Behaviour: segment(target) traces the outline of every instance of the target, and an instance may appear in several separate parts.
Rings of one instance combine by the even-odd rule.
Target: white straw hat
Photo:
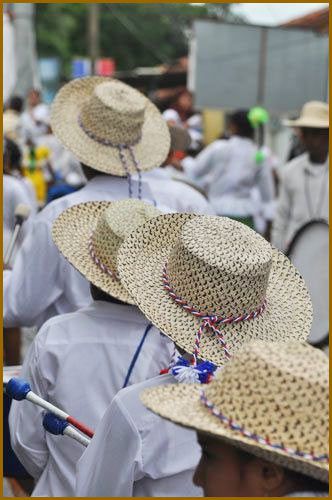
[[[104,77],[86,77],[72,81],[61,88],[54,100],[51,113],[51,124],[53,132],[58,138],[80,161],[96,170],[118,176],[123,176],[140,171],[146,171],[161,165],[168,155],[170,144],[170,136],[167,125],[156,107],[142,93],[119,81]]]
[[[302,278],[286,256],[274,248],[260,235],[243,224],[225,217],[203,216],[188,214],[166,214],[152,219],[131,233],[121,246],[118,255],[118,270],[123,284],[147,318],[178,345],[197,358],[207,360],[221,367],[244,343],[257,339],[279,342],[291,340],[307,340],[312,322],[312,305],[308,291]]]
[[[295,127],[322,128],[329,128],[329,106],[327,103],[318,101],[310,101],[303,106],[301,113],[299,118],[295,120],[285,120],[283,123],[288,126]]]
[[[78,204],[65,210],[55,221],[52,228],[52,236],[55,244],[67,260],[84,276],[97,287],[112,296],[124,302],[133,304],[135,303],[119,280],[117,269],[117,253],[122,242],[134,229],[151,218],[159,215],[160,211],[147,203],[134,199],[127,199],[113,202],[91,202]]]
[[[142,402],[154,412],[174,422],[221,439],[252,454],[290,469],[328,483],[329,425],[329,411],[328,358],[322,351],[298,342],[282,343],[271,343],[256,341],[243,347],[217,375],[211,383],[203,386],[195,384],[170,384],[148,389],[141,394]]]

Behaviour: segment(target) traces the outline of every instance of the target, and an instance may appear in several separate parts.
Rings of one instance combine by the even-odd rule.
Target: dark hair
[[[287,479],[293,484],[297,491],[320,492],[328,492],[328,485],[323,482],[311,477],[289,469],[284,467],[282,467],[283,470]],[[246,464],[253,460],[257,458],[257,457],[243,450],[237,449],[238,455],[242,463]]]
[[[5,138],[5,143],[3,153],[3,167],[10,171],[14,169],[21,169],[22,155],[21,151],[18,145],[13,141],[11,139]]]
[[[128,304],[108,294],[94,285],[90,282],[90,293],[92,297],[95,301],[103,301],[118,304],[124,305],[128,305]]]
[[[230,115],[229,119],[229,123],[235,126],[236,130],[236,135],[252,139],[254,138],[254,129],[249,121],[248,116],[249,110],[239,110]]]
[[[19,96],[12,96],[9,100],[7,104],[7,109],[13,110],[19,112],[17,113],[21,113],[23,109],[23,99]]]

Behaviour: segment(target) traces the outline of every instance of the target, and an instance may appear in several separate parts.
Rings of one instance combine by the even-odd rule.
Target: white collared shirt
[[[218,215],[226,215],[244,217],[255,214],[255,207],[251,195],[252,187],[257,186],[260,192],[262,201],[266,206],[265,210],[266,216],[270,219],[268,215],[271,210],[270,206],[274,198],[274,187],[271,166],[269,161],[265,160],[261,164],[257,164],[255,158],[258,148],[252,140],[234,135],[228,140],[217,140],[209,145],[188,165],[184,161],[183,166],[185,174],[207,191],[209,201]]]
[[[23,179],[17,178],[10,175],[3,175],[3,250],[6,250],[15,227],[15,210],[19,204],[27,205],[31,210],[30,215],[31,217],[37,212],[37,204],[36,199],[33,199],[29,194],[27,186]],[[27,223],[23,223],[16,244],[16,249],[21,245],[27,232]]]
[[[117,497],[192,497],[203,496],[203,491],[192,483],[193,474],[202,454],[194,431],[180,427],[148,410],[140,401],[140,394],[144,389],[176,382],[172,375],[162,375],[122,390],[115,396],[98,426],[94,437],[78,463],[77,468],[76,496]]]
[[[42,328],[34,340],[25,359],[20,376],[29,382],[34,392],[59,407],[94,430],[114,396],[123,386],[130,363],[148,325],[148,321],[136,307],[96,301],[89,306],[73,313],[52,318]],[[27,401],[17,402],[13,400],[9,420],[13,449],[27,470],[38,481],[32,496],[73,496],[75,484],[75,466],[85,447],[66,436],[54,436],[44,431],[42,424],[43,409]],[[148,333],[129,380],[129,384],[137,383],[158,374],[161,369],[168,365],[174,350],[174,344],[164,336],[153,326]],[[126,451],[126,444],[122,443],[124,454]]]
[[[202,194],[183,182],[172,179],[171,175],[167,167],[163,168],[157,168],[147,173],[143,177],[149,185],[155,199],[163,205],[169,205],[175,212],[182,213],[192,213],[208,215],[215,215],[215,211],[211,205]]]
[[[68,313],[85,306],[90,303],[89,283],[80,273],[73,268],[61,254],[53,242],[51,232],[53,221],[66,209],[74,205],[85,202],[102,200],[106,201],[119,200],[128,198],[128,184],[126,179],[107,175],[98,175],[87,183],[83,188],[69,195],[60,198],[47,205],[29,224],[29,231],[22,246],[16,256],[15,262],[12,270],[4,271],[3,280],[3,314],[5,327],[16,326],[41,326],[46,320],[55,315]],[[143,181],[142,186],[142,194],[145,201],[152,203],[153,197],[148,185]],[[133,186],[137,191],[137,183],[133,182]],[[166,211],[166,207],[158,207]]]
[[[272,244],[284,252],[287,249],[292,239],[301,226],[313,219],[322,219],[328,221],[329,217],[329,159],[327,158],[324,164],[312,164],[307,153],[304,153],[291,161],[279,170],[280,180],[279,195],[277,200],[276,215],[273,223],[272,232]]]

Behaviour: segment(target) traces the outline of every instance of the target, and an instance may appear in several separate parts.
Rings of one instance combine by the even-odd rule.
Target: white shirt
[[[12,233],[15,227],[15,209],[20,203],[27,205],[31,210],[30,214],[31,218],[36,212],[37,208],[37,202],[32,200],[31,196],[29,196],[26,185],[23,180],[13,177],[13,176],[3,174],[3,234],[4,238],[3,245],[3,250],[5,251],[9,244]],[[18,248],[22,243],[27,231],[26,223],[24,222],[21,228],[17,241],[16,248]]]
[[[175,212],[182,213],[193,213],[209,215],[215,215],[215,212],[213,208],[203,195],[188,185],[171,178],[169,170],[165,168],[157,168],[144,175],[144,179],[149,185],[155,199],[159,201],[161,204],[170,206]]]
[[[282,250],[286,250],[297,230],[303,225],[313,219],[321,218],[328,221],[329,217],[329,161],[327,157],[325,164],[312,164],[306,152],[288,163],[279,171],[280,179],[279,195],[277,202],[276,215],[273,223],[272,232],[272,244]]]
[[[110,201],[128,198],[128,184],[125,178],[115,177],[104,175],[99,175],[87,183],[83,188],[69,195],[59,198],[45,207],[29,224],[29,231],[20,249],[17,253],[13,269],[4,271],[3,280],[3,314],[5,327],[16,326],[41,326],[46,320],[55,315],[74,311],[89,304],[90,300],[89,285],[88,281],[68,263],[58,250],[52,240],[51,231],[53,221],[67,208],[80,203],[99,200]],[[143,199],[147,201],[152,200],[152,194],[147,184],[143,183]]]
[[[274,198],[274,187],[271,166],[267,160],[257,165],[255,158],[257,147],[251,139],[234,136],[227,140],[218,140],[206,147],[189,167],[184,163],[183,167],[186,174],[207,190],[209,200],[218,215],[246,217],[255,214],[255,209],[251,195],[251,190],[256,184],[260,192],[263,203],[266,204],[266,218],[271,210],[270,205]]]
[[[192,484],[193,475],[201,455],[195,432],[178,426],[148,410],[140,401],[140,393],[147,388],[176,382],[172,375],[162,375],[121,390],[115,397],[103,417],[91,442],[78,463],[77,470],[76,496],[117,497],[192,497],[203,496],[202,490]]]
[[[52,318],[42,328],[36,337],[25,359],[20,376],[29,382],[33,391],[90,427],[94,430],[114,396],[123,386],[129,366],[147,327],[148,321],[136,307],[105,302],[95,301],[89,306],[73,313]],[[9,418],[12,446],[24,466],[37,482],[32,496],[74,496],[75,480],[75,466],[85,447],[66,436],[54,436],[44,431],[42,424],[43,409],[27,401],[18,402],[13,401]],[[148,333],[129,380],[129,384],[137,383],[154,376],[169,363],[174,350],[174,345],[166,336],[162,336],[156,328],[152,327]]]

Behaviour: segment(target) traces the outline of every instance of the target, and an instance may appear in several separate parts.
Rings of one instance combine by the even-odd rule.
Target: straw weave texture
[[[263,438],[268,438],[271,443],[282,444],[286,447],[317,455],[328,454],[329,418],[328,358],[323,352],[307,344],[296,342],[283,343],[279,344],[256,341],[244,346],[217,375],[209,385],[178,384],[165,385],[144,391],[141,398],[145,405],[156,413],[177,423],[229,440],[231,444],[278,464],[327,482],[328,478],[328,464],[293,456],[284,451],[275,449],[268,445],[260,444],[248,437],[243,436],[240,431],[233,430],[209,411],[200,399],[200,393],[203,389],[206,397],[219,412],[251,432]]]

